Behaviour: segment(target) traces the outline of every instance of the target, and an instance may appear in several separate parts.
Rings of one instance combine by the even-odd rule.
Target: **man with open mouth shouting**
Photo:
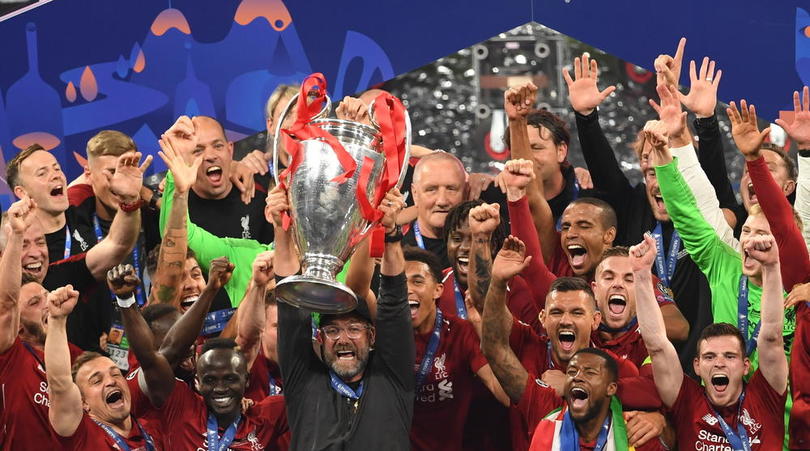
[[[247,360],[232,339],[217,338],[206,341],[197,359],[195,385],[198,395],[181,380],[175,379],[172,368],[182,360],[202,328],[204,317],[216,293],[230,278],[234,268],[227,259],[221,258],[211,262],[209,281],[199,300],[172,326],[158,352],[153,345],[154,337],[137,309],[128,299],[123,299],[138,283],[130,266],[120,266],[112,270],[108,276],[116,294],[132,349],[141,365],[140,371],[130,375],[133,410],[138,414],[158,419],[163,429],[168,446],[177,449],[287,450],[289,439],[283,399],[279,397],[268,397],[243,411],[243,400],[248,380]],[[255,296],[264,297],[272,265],[272,254],[264,253],[258,256],[253,266]]]
[[[662,319],[653,296],[650,268],[656,257],[655,240],[649,235],[638,245],[629,249],[635,276],[639,323],[644,340],[651,357],[656,386],[663,402],[672,412],[671,419],[676,429],[679,446],[697,449],[715,449],[719,446],[735,450],[782,450],[784,427],[783,410],[787,394],[788,370],[782,335],[784,315],[782,297],[782,284],[777,246],[772,235],[763,234],[744,240],[743,248],[746,257],[760,266],[762,275],[761,326],[757,340],[760,365],[746,384],[744,378],[752,365],[746,353],[746,342],[739,329],[729,323],[717,323],[707,326],[701,334],[693,366],[704,386],[685,376],[673,346],[666,338]]]
[[[530,451],[541,451],[577,449],[614,451],[628,448],[628,435],[620,401],[616,396],[618,385],[618,366],[615,359],[603,350],[592,348],[586,348],[578,351],[570,361],[566,370],[565,387],[561,398],[551,387],[541,387],[545,407],[550,411],[557,408],[538,424],[531,443]],[[659,440],[652,440],[634,449],[641,451],[666,449]]]
[[[535,426],[548,412],[541,403],[536,400],[543,395],[536,392],[541,388],[550,386],[562,394],[565,376],[562,371],[577,351],[590,346],[590,337],[600,324],[601,314],[597,311],[593,293],[588,283],[579,278],[563,277],[552,282],[545,306],[540,318],[547,335],[538,336],[529,326],[515,321],[504,304],[506,282],[529,264],[524,243],[518,239],[510,236],[492,264],[491,280],[484,307],[482,330],[482,349],[502,387],[513,403],[511,422],[513,449],[527,449]],[[619,377],[623,379],[619,384],[637,380],[639,370],[627,359],[618,359],[620,367]],[[656,400],[640,400],[633,408],[656,408]],[[659,428],[651,437],[660,434]]]
[[[476,393],[474,384],[476,375],[502,404],[508,405],[509,401],[480,350],[480,343],[473,325],[455,316],[446,315],[435,303],[442,290],[440,262],[431,252],[413,247],[406,247],[404,252],[409,304],[417,352],[414,366],[416,375],[416,396],[411,434],[412,447],[416,450],[464,450],[464,427],[469,414],[475,414],[469,409]]]
[[[95,352],[86,352],[77,358],[71,371],[71,365],[66,330],[66,319],[78,300],[79,294],[70,284],[48,294],[49,332],[45,345],[45,364],[48,369],[47,377],[50,393],[50,422],[65,449],[76,449],[156,451],[163,448],[161,441],[153,428],[147,426],[132,415],[130,389],[122,372],[111,359]]]

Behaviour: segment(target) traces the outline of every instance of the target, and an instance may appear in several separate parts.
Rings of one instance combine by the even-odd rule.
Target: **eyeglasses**
[[[331,340],[338,340],[344,331],[349,339],[357,339],[361,337],[364,332],[370,328],[370,325],[360,324],[350,324],[347,329],[331,325],[322,327],[321,329],[326,337]]]

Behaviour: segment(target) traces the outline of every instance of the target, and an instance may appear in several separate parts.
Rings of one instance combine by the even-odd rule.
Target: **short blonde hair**
[[[283,99],[293,96],[299,92],[299,87],[294,85],[282,84],[283,85],[278,85],[268,99],[265,106],[265,115],[266,119],[270,119],[278,105]]]
[[[137,151],[137,147],[131,137],[118,131],[112,130],[103,130],[91,138],[87,143],[86,149],[88,158],[104,156],[118,156],[131,151]]]

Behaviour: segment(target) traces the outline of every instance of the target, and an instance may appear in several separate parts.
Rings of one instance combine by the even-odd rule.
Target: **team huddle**
[[[6,166],[6,180],[18,200],[3,213],[0,240],[0,448],[4,450],[76,449],[159,450],[665,450],[755,450],[810,449],[810,119],[810,88],[793,94],[794,115],[778,122],[798,149],[797,158],[768,140],[770,129],[759,130],[755,107],[742,100],[727,107],[734,144],[746,161],[737,199],[728,176],[716,107],[722,73],[708,57],[689,66],[690,82],[684,95],[680,83],[685,38],[674,53],[655,59],[658,99],[649,101],[658,118],[645,123],[633,145],[644,179],[632,185],[603,131],[597,108],[616,88],[598,86],[598,63],[585,53],[563,72],[587,171],[567,162],[571,134],[564,120],[537,106],[537,88],[531,82],[510,87],[503,95],[510,157],[498,175],[468,173],[459,158],[449,153],[413,145],[404,184],[377,196],[382,237],[361,240],[337,278],[357,295],[358,306],[347,313],[315,313],[276,299],[275,284],[306,269],[290,222],[289,188],[272,176],[299,164],[292,132],[312,95],[304,87],[279,86],[266,103],[267,131],[288,130],[278,140],[278,158],[257,149],[238,161],[221,125],[215,118],[181,116],[160,136],[158,156],[169,170],[156,190],[143,184],[152,156],[143,157],[130,137],[115,130],[102,131],[88,141],[85,173],[69,183],[53,155],[37,144],[20,151]],[[374,89],[340,101],[337,119],[373,125],[369,104],[391,94]]]

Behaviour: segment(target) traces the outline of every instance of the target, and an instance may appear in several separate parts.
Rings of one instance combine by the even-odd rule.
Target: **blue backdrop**
[[[648,69],[659,52],[671,53],[680,35],[688,38],[685,61],[710,55],[724,72],[720,96],[725,101],[744,97],[755,103],[762,118],[773,121],[779,111],[792,109],[791,92],[810,80],[810,3],[791,0],[768,2],[753,0],[680,0],[667,9],[662,2],[571,0],[441,0],[332,1],[274,0],[57,0],[0,23],[0,145],[5,161],[33,141],[53,150],[71,178],[81,171],[72,153],[83,155],[86,140],[101,129],[115,128],[133,136],[143,152],[156,152],[156,138],[180,114],[205,114],[219,117],[233,139],[252,134],[264,128],[263,103],[276,84],[297,80],[315,70],[326,74],[333,96],[350,94],[529,21],[536,21]],[[163,170],[159,158],[152,171]],[[681,82],[689,82],[685,70]]]

